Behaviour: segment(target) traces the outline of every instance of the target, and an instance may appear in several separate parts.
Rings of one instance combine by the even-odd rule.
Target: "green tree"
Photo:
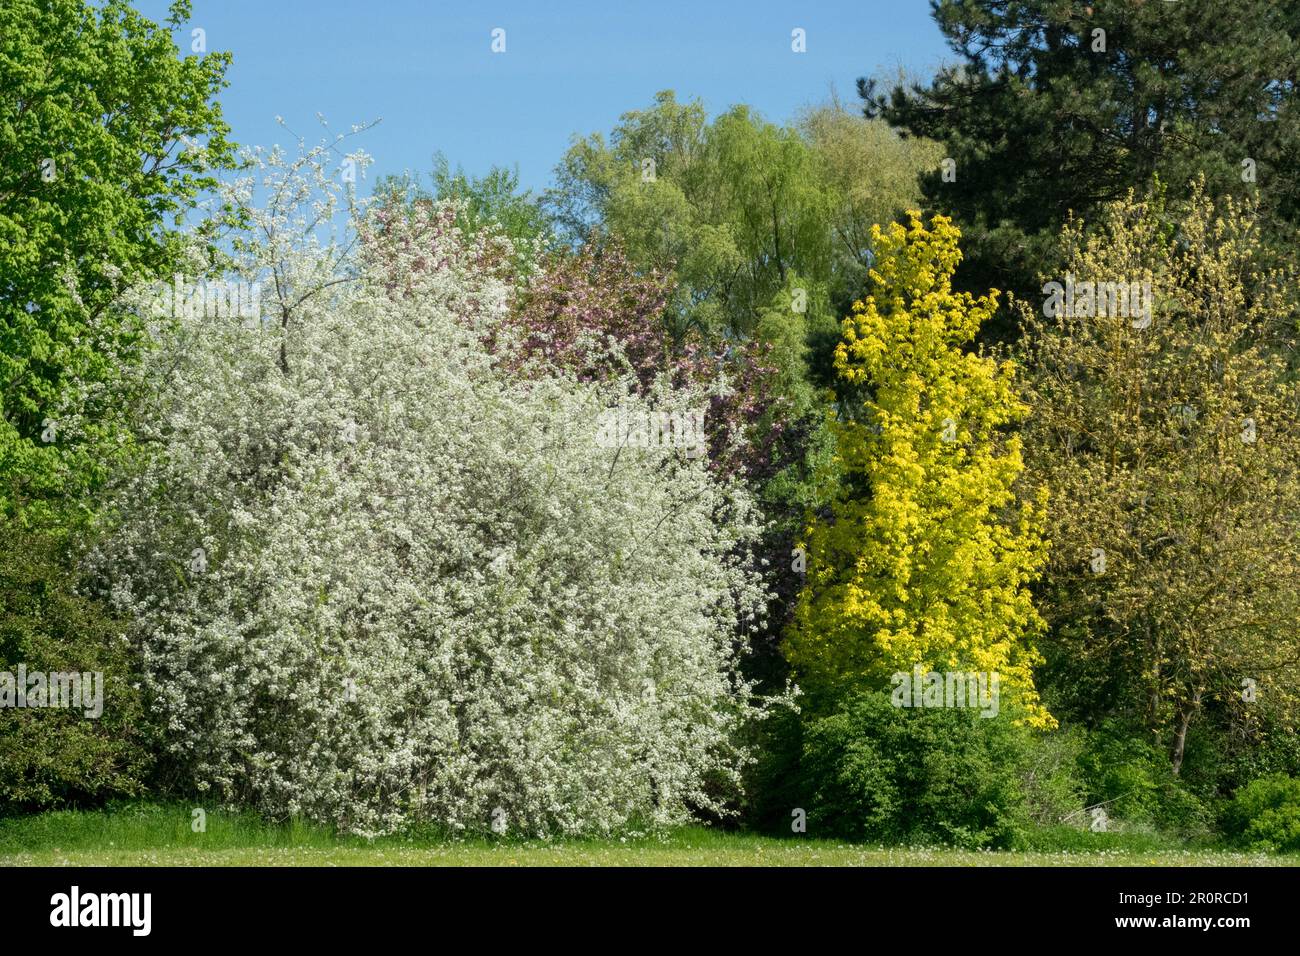
[[[1268,266],[1257,212],[1232,200],[1211,201],[1201,183],[1186,202],[1123,200],[1105,207],[1091,233],[1075,221],[1061,234],[1062,256],[1075,293],[1058,301],[1052,286],[1040,309],[1023,302],[1026,362],[1035,370],[1025,394],[1034,411],[1026,437],[1032,479],[1050,492],[1048,530],[1053,545],[1040,604],[1050,624],[1047,677],[1062,711],[1093,722],[1107,715],[1129,718],[1166,746],[1176,773],[1181,769],[1190,729],[1215,708],[1241,729],[1255,714],[1294,729],[1300,625],[1300,555],[1294,523],[1300,508],[1300,394],[1288,365],[1295,348],[1296,310],[1292,276]],[[1118,283],[1118,299],[1096,294]]]
[[[902,211],[916,207],[921,200],[918,173],[936,168],[942,156],[938,143],[919,137],[901,137],[882,118],[870,119],[845,109],[836,97],[827,104],[805,110],[798,117],[796,126],[811,148],[822,180],[829,189],[831,205],[827,220],[830,229],[833,285],[829,292],[834,308],[843,315],[866,286],[872,253],[871,226],[893,221]]]
[[[733,107],[710,122],[701,102],[679,103],[670,91],[658,93],[653,108],[626,113],[607,141],[599,133],[575,142],[557,170],[557,187],[547,195],[560,226],[573,238],[582,238],[597,227],[617,236],[637,263],[674,274],[679,287],[669,317],[683,326],[752,335],[759,315],[795,274],[833,301],[839,296],[845,308],[864,280],[871,223],[885,222],[916,201],[917,157],[927,157],[927,143],[901,140],[885,123],[850,115],[834,105],[805,112],[795,126],[774,125],[744,106]],[[809,326],[835,325],[810,314]]]
[[[1022,470],[1019,436],[1003,434],[1027,411],[1012,389],[1012,365],[963,350],[996,307],[997,293],[977,299],[951,289],[951,277],[959,261],[958,231],[941,215],[927,228],[915,212],[908,227],[896,224],[872,234],[878,258],[870,273],[870,294],[843,323],[844,338],[836,353],[841,420],[836,426],[838,464],[845,475],[828,521],[815,521],[806,534],[807,578],[785,649],[816,710],[852,691],[889,689],[891,674],[913,668],[997,672],[1002,686],[1012,691],[1030,722],[1048,727],[1053,721],[1037,701],[1031,669],[1039,659],[1032,642],[1041,625],[1028,588],[1044,556],[1040,507],[1018,496],[1015,484]]]
[[[558,221],[575,240],[599,228],[618,238],[633,260],[643,267],[673,274],[677,287],[666,318],[675,338],[682,339],[692,329],[714,335],[727,328],[740,329],[735,310],[728,309],[733,284],[743,280],[745,263],[737,238],[722,220],[722,198],[705,185],[712,177],[707,157],[709,125],[701,103],[678,104],[672,92],[660,92],[652,109],[625,113],[607,145],[599,133],[575,142],[556,171],[557,188],[548,195]]]
[[[470,235],[490,225],[512,242],[516,250],[515,265],[525,274],[530,273],[534,255],[551,247],[552,224],[538,197],[531,190],[521,189],[518,170],[494,165],[482,177],[468,174],[458,166],[454,171],[444,153],[435,154],[430,186],[426,188],[416,177],[409,175],[383,177],[376,186],[375,193],[380,204],[407,208],[419,201],[433,202],[452,201],[459,205],[456,225]]]
[[[0,511],[64,496],[69,500],[99,477],[120,432],[119,404],[110,387],[141,344],[141,331],[132,317],[112,305],[125,286],[169,273],[179,254],[178,226],[201,192],[215,184],[210,171],[233,164],[232,149],[215,95],[223,86],[229,53],[182,57],[170,33],[191,13],[188,0],[174,2],[164,28],[141,16],[124,0],[8,0],[0,9]]]

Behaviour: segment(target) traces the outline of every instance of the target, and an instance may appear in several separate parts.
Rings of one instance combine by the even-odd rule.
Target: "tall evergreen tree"
[[[1296,82],[1300,64],[1300,6],[1268,0],[1241,0],[1232,4],[1135,0],[932,0],[934,16],[960,61],[939,71],[929,84],[878,91],[871,80],[858,81],[868,115],[881,115],[906,132],[941,141],[951,165],[936,167],[922,178],[926,199],[934,208],[953,215],[966,237],[968,260],[959,281],[973,290],[995,285],[1024,295],[1071,211],[1084,217],[1133,188],[1147,188],[1155,177],[1179,190],[1203,174],[1212,195],[1257,193],[1265,219],[1288,229],[1300,220],[1300,113]]]

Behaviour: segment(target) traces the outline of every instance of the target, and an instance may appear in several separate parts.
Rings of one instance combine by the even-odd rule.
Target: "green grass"
[[[693,827],[629,839],[542,841],[445,840],[434,837],[389,837],[372,841],[335,835],[329,829],[300,822],[275,825],[250,815],[208,813],[206,833],[192,833],[190,810],[178,807],[133,806],[102,812],[57,812],[0,820],[0,865],[79,866],[150,865],[183,866],[698,866],[1239,866],[1298,865],[1300,857],[1233,852],[1205,847],[1184,849],[1156,836],[1044,831],[1035,849],[1015,852],[867,846],[796,837],[782,839]]]

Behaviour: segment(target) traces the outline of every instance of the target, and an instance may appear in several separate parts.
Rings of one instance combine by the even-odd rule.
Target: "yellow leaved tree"
[[[979,298],[952,291],[951,278],[960,258],[958,229],[945,217],[935,215],[928,228],[914,211],[908,227],[873,228],[875,259],[866,301],[855,302],[836,353],[836,432],[842,485],[828,520],[814,520],[803,538],[807,576],[785,646],[800,683],[818,710],[851,691],[890,690],[892,674],[913,669],[997,673],[1001,692],[1015,701],[1018,718],[1041,728],[1055,725],[1034,690],[1032,669],[1040,659],[1033,642],[1043,627],[1028,590],[1046,556],[1042,530],[1043,502],[1023,500],[1015,486],[1023,468],[1020,439],[1012,430],[1027,410],[1012,388],[1013,366],[966,349],[996,305],[998,292]]]

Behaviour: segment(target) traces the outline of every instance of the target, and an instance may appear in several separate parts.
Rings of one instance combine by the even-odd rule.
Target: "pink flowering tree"
[[[768,346],[753,340],[708,344],[699,329],[673,330],[663,316],[674,291],[673,276],[656,270],[640,272],[615,241],[589,242],[575,252],[553,254],[517,298],[510,323],[519,334],[510,363],[539,372],[562,367],[587,382],[631,372],[647,395],[665,377],[670,386],[702,388],[710,398],[705,418],[712,466],[720,474],[737,474],[752,482],[761,482],[772,472],[772,451],[785,425],[779,409],[783,399],[771,386],[777,370],[768,362]]]

